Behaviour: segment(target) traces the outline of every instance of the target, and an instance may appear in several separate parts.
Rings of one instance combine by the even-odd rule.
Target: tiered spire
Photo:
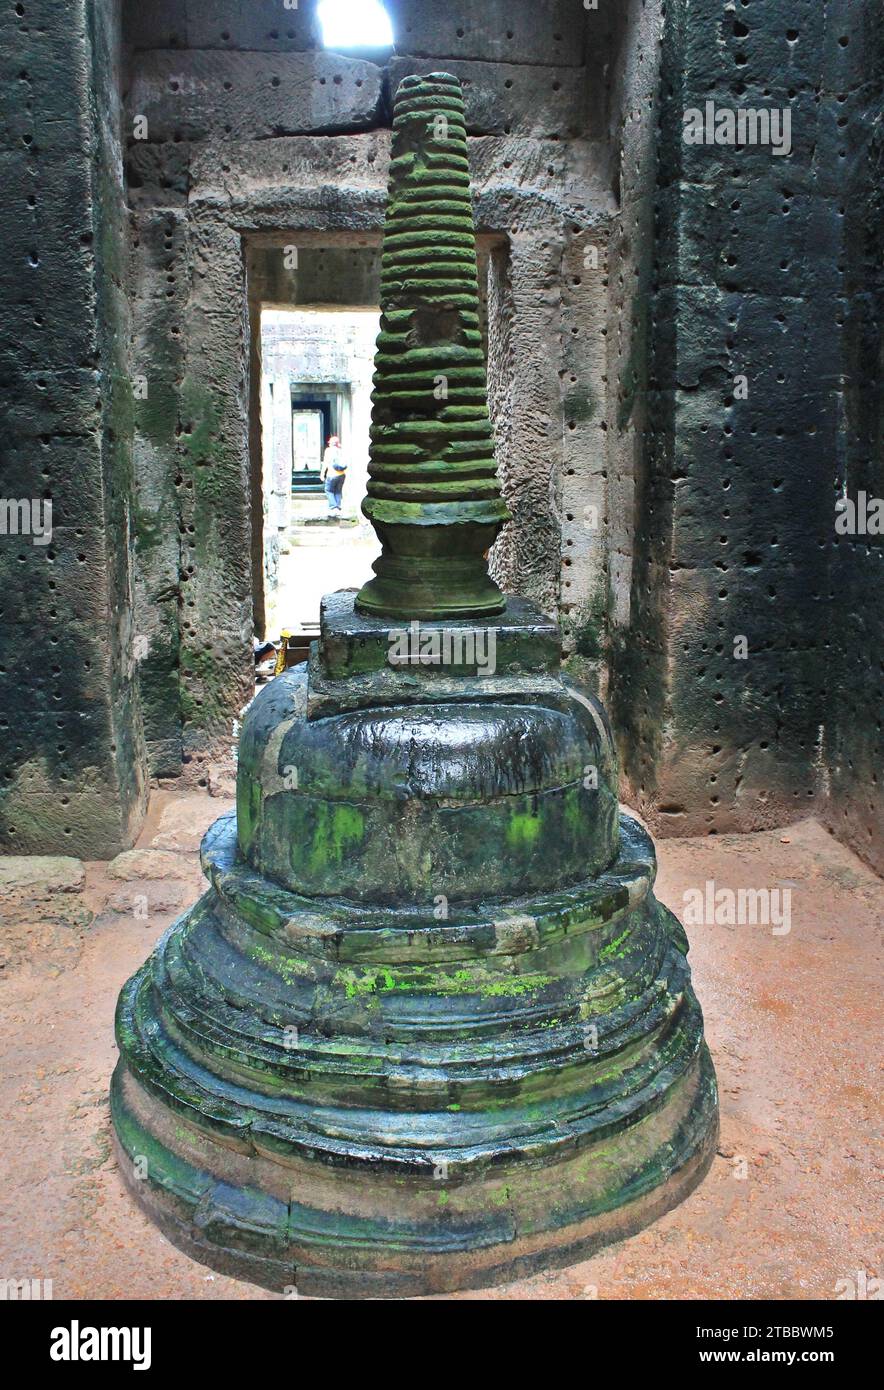
[[[368,494],[362,508],[382,540],[383,552],[374,567],[376,576],[360,592],[356,606],[366,613],[402,617],[484,616],[502,611],[506,600],[489,576],[485,555],[508,514],[497,483],[479,316],[478,283],[462,92],[458,79],[443,72],[423,77],[407,76],[399,86],[394,105],[392,156],[381,270],[381,322],[375,364]]]

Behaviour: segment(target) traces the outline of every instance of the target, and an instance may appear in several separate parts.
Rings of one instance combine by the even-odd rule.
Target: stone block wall
[[[842,209],[839,257],[843,279],[842,366],[836,463],[836,493],[860,510],[863,493],[867,515],[871,499],[884,499],[884,339],[884,24],[880,6],[857,7],[842,0],[829,7],[828,53],[833,66],[826,94],[838,163],[841,169],[838,209]],[[834,833],[880,870],[884,871],[884,537],[873,532],[867,527],[837,534],[831,569],[832,616],[826,666],[827,714],[820,764],[827,798],[823,816]]]
[[[51,538],[39,545],[29,534],[10,534],[5,512],[0,540],[0,849],[8,853],[52,852],[108,857],[131,843],[144,809],[146,783],[131,620],[133,523],[126,214],[119,133],[120,45],[118,8],[106,0],[77,0],[63,7],[45,0],[5,5],[0,18],[3,74],[0,149],[3,171],[0,382],[0,471],[3,499],[51,505]]]
[[[658,832],[692,834],[777,825],[827,806],[831,723],[842,719],[829,700],[835,665],[863,660],[845,637],[845,611],[835,578],[834,504],[844,444],[845,382],[865,422],[867,457],[874,404],[849,356],[855,347],[869,367],[876,339],[846,330],[851,295],[857,309],[869,299],[870,247],[852,291],[849,284],[850,228],[847,145],[874,146],[875,104],[858,76],[875,68],[872,21],[847,22],[847,7],[755,1],[728,6],[702,0],[666,6],[658,87],[653,253],[645,350],[637,353],[638,402],[622,380],[617,429],[631,429],[635,404],[642,410],[623,468],[615,466],[620,542],[612,556],[611,686],[630,794]],[[709,101],[725,108],[785,109],[791,119],[791,153],[778,157],[767,146],[688,145],[683,138],[683,113]],[[853,737],[867,767],[881,707],[879,666],[876,697]],[[862,546],[842,562],[853,575],[867,561]],[[864,797],[861,792],[842,813],[851,821]],[[624,236],[632,193],[623,183]],[[869,190],[869,164],[858,181]]]

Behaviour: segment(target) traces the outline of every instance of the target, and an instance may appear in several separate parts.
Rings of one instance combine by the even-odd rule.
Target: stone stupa
[[[275,679],[249,706],[239,744],[237,812],[216,822],[202,844],[209,891],[172,927],[120,996],[112,1113],[123,1172],[136,1199],[174,1243],[211,1267],[280,1291],[337,1296],[400,1296],[474,1287],[572,1261],[642,1227],[682,1199],[703,1177],[716,1147],[718,1097],[679,922],[654,898],[655,852],[646,831],[618,809],[618,777],[610,729],[601,706],[562,677],[558,627],[526,601],[503,595],[489,576],[486,554],[507,514],[497,483],[486,393],[462,96],[453,76],[406,77],[396,94],[366,512],[384,546],[366,587],[328,596],[310,661]]]

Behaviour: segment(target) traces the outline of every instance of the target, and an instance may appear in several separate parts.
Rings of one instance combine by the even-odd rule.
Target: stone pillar
[[[270,481],[271,514],[279,542],[279,533],[287,530],[291,509],[291,494],[293,463],[292,456],[292,407],[289,377],[277,375],[273,383],[273,449]]]

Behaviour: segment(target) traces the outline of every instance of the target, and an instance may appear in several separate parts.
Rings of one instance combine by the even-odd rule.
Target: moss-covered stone
[[[136,1154],[148,1157],[147,1180],[131,1181],[134,1194],[177,1244],[214,1266],[272,1287],[334,1295],[413,1294],[479,1284],[567,1260],[636,1229],[688,1193],[712,1161],[717,1131],[717,1096],[679,923],[653,898],[654,850],[644,830],[618,812],[618,771],[609,724],[598,702],[562,678],[558,629],[528,601],[506,599],[490,581],[483,553],[503,519],[484,389],[459,87],[450,77],[406,80],[397,96],[391,197],[385,241],[368,512],[385,544],[375,581],[324,601],[319,641],[308,662],[271,681],[246,711],[239,744],[237,814],[214,825],[202,847],[210,889],[175,925],[120,996],[113,1118],[126,1175]],[[391,661],[401,617],[418,618],[408,632],[440,644],[436,666]],[[212,424],[197,410],[185,449],[210,470]],[[444,653],[455,613],[466,661]],[[450,117],[443,142],[437,116]],[[436,400],[437,374],[449,392]]]
[[[363,507],[384,546],[374,575],[358,594],[357,608],[366,613],[403,617],[482,616],[502,611],[505,599],[490,578],[484,556],[508,515],[496,477],[492,431],[487,407],[485,365],[478,327],[478,284],[461,87],[455,76],[436,72],[426,77],[406,76],[395,98],[389,191],[381,269],[382,318],[375,372],[368,493]]]

